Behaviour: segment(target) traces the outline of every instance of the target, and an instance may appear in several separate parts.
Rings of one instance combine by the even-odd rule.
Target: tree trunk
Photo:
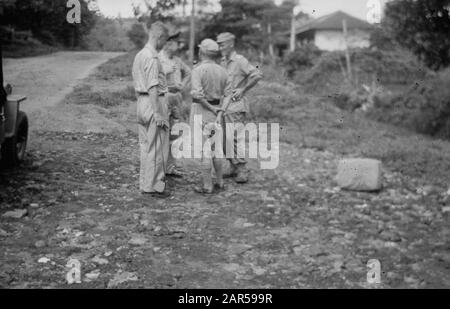
[[[269,21],[267,30],[269,39],[269,54],[272,59],[273,60],[275,56],[274,53],[274,49],[272,37],[272,25]]]
[[[182,0],[182,14],[184,20],[186,17],[186,12],[187,0]]]
[[[193,65],[194,60],[195,46],[195,0],[192,0],[191,18],[190,23],[190,36],[189,55],[189,60],[191,65]]]
[[[352,74],[351,61],[349,52],[348,41],[347,21],[347,20],[344,19],[343,22],[344,44],[345,42],[345,53],[347,69],[347,76],[350,83],[354,82],[353,81]]]
[[[291,26],[290,43],[290,52],[294,52],[296,47],[296,32],[295,17],[294,9],[295,9],[294,7],[292,11]]]

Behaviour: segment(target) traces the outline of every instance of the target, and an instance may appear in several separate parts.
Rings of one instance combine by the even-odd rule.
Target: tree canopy
[[[68,0],[37,0],[33,1],[25,0],[0,0],[3,7],[3,12],[1,12],[0,25],[5,25],[12,26],[18,30],[28,30],[32,31],[33,35],[45,43],[52,44],[61,44],[70,47],[78,47],[81,43],[81,38],[88,33],[95,23],[96,19],[96,12],[89,10],[90,3],[96,0],[80,1],[81,9],[81,24],[69,24],[66,19],[69,8],[66,7]]]
[[[256,48],[261,47],[265,48],[268,44],[268,33],[269,29],[274,33],[284,30],[288,30],[293,5],[292,7],[286,0],[281,6],[276,6],[273,0],[250,0],[246,1],[232,0],[221,0],[222,11],[216,14],[206,25],[204,31],[206,36],[213,37],[219,33],[224,32],[231,32],[236,35],[237,39],[243,45]]]
[[[438,69],[448,66],[450,62],[450,0],[397,0],[386,3],[385,15],[382,26],[391,37],[402,46],[411,50],[422,61],[428,66],[433,69]]]

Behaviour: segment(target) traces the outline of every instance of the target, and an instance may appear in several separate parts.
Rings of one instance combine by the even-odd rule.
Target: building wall
[[[335,30],[318,30],[315,32],[314,43],[319,49],[327,51],[344,50],[345,46],[343,31]],[[362,48],[370,46],[370,35],[368,31],[356,30],[351,30],[348,34],[348,44],[350,48],[355,48],[359,47]]]

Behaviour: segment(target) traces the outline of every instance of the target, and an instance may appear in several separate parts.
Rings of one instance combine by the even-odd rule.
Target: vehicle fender
[[[4,122],[1,115],[0,116],[0,148],[1,150],[1,145],[3,142],[5,138],[5,129]]]
[[[16,132],[17,120],[17,118],[19,110],[20,102],[24,101],[27,98],[23,96],[14,95],[10,95],[7,99],[7,103],[5,105],[5,115],[6,119],[4,127],[5,127],[5,137],[8,138],[13,137]]]

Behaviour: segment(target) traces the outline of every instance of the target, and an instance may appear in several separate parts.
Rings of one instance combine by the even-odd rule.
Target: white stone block
[[[371,192],[376,191],[380,191],[382,188],[382,164],[379,160],[365,159],[346,159],[340,161],[338,167],[338,174],[336,178],[336,182],[340,188],[346,190]]]

